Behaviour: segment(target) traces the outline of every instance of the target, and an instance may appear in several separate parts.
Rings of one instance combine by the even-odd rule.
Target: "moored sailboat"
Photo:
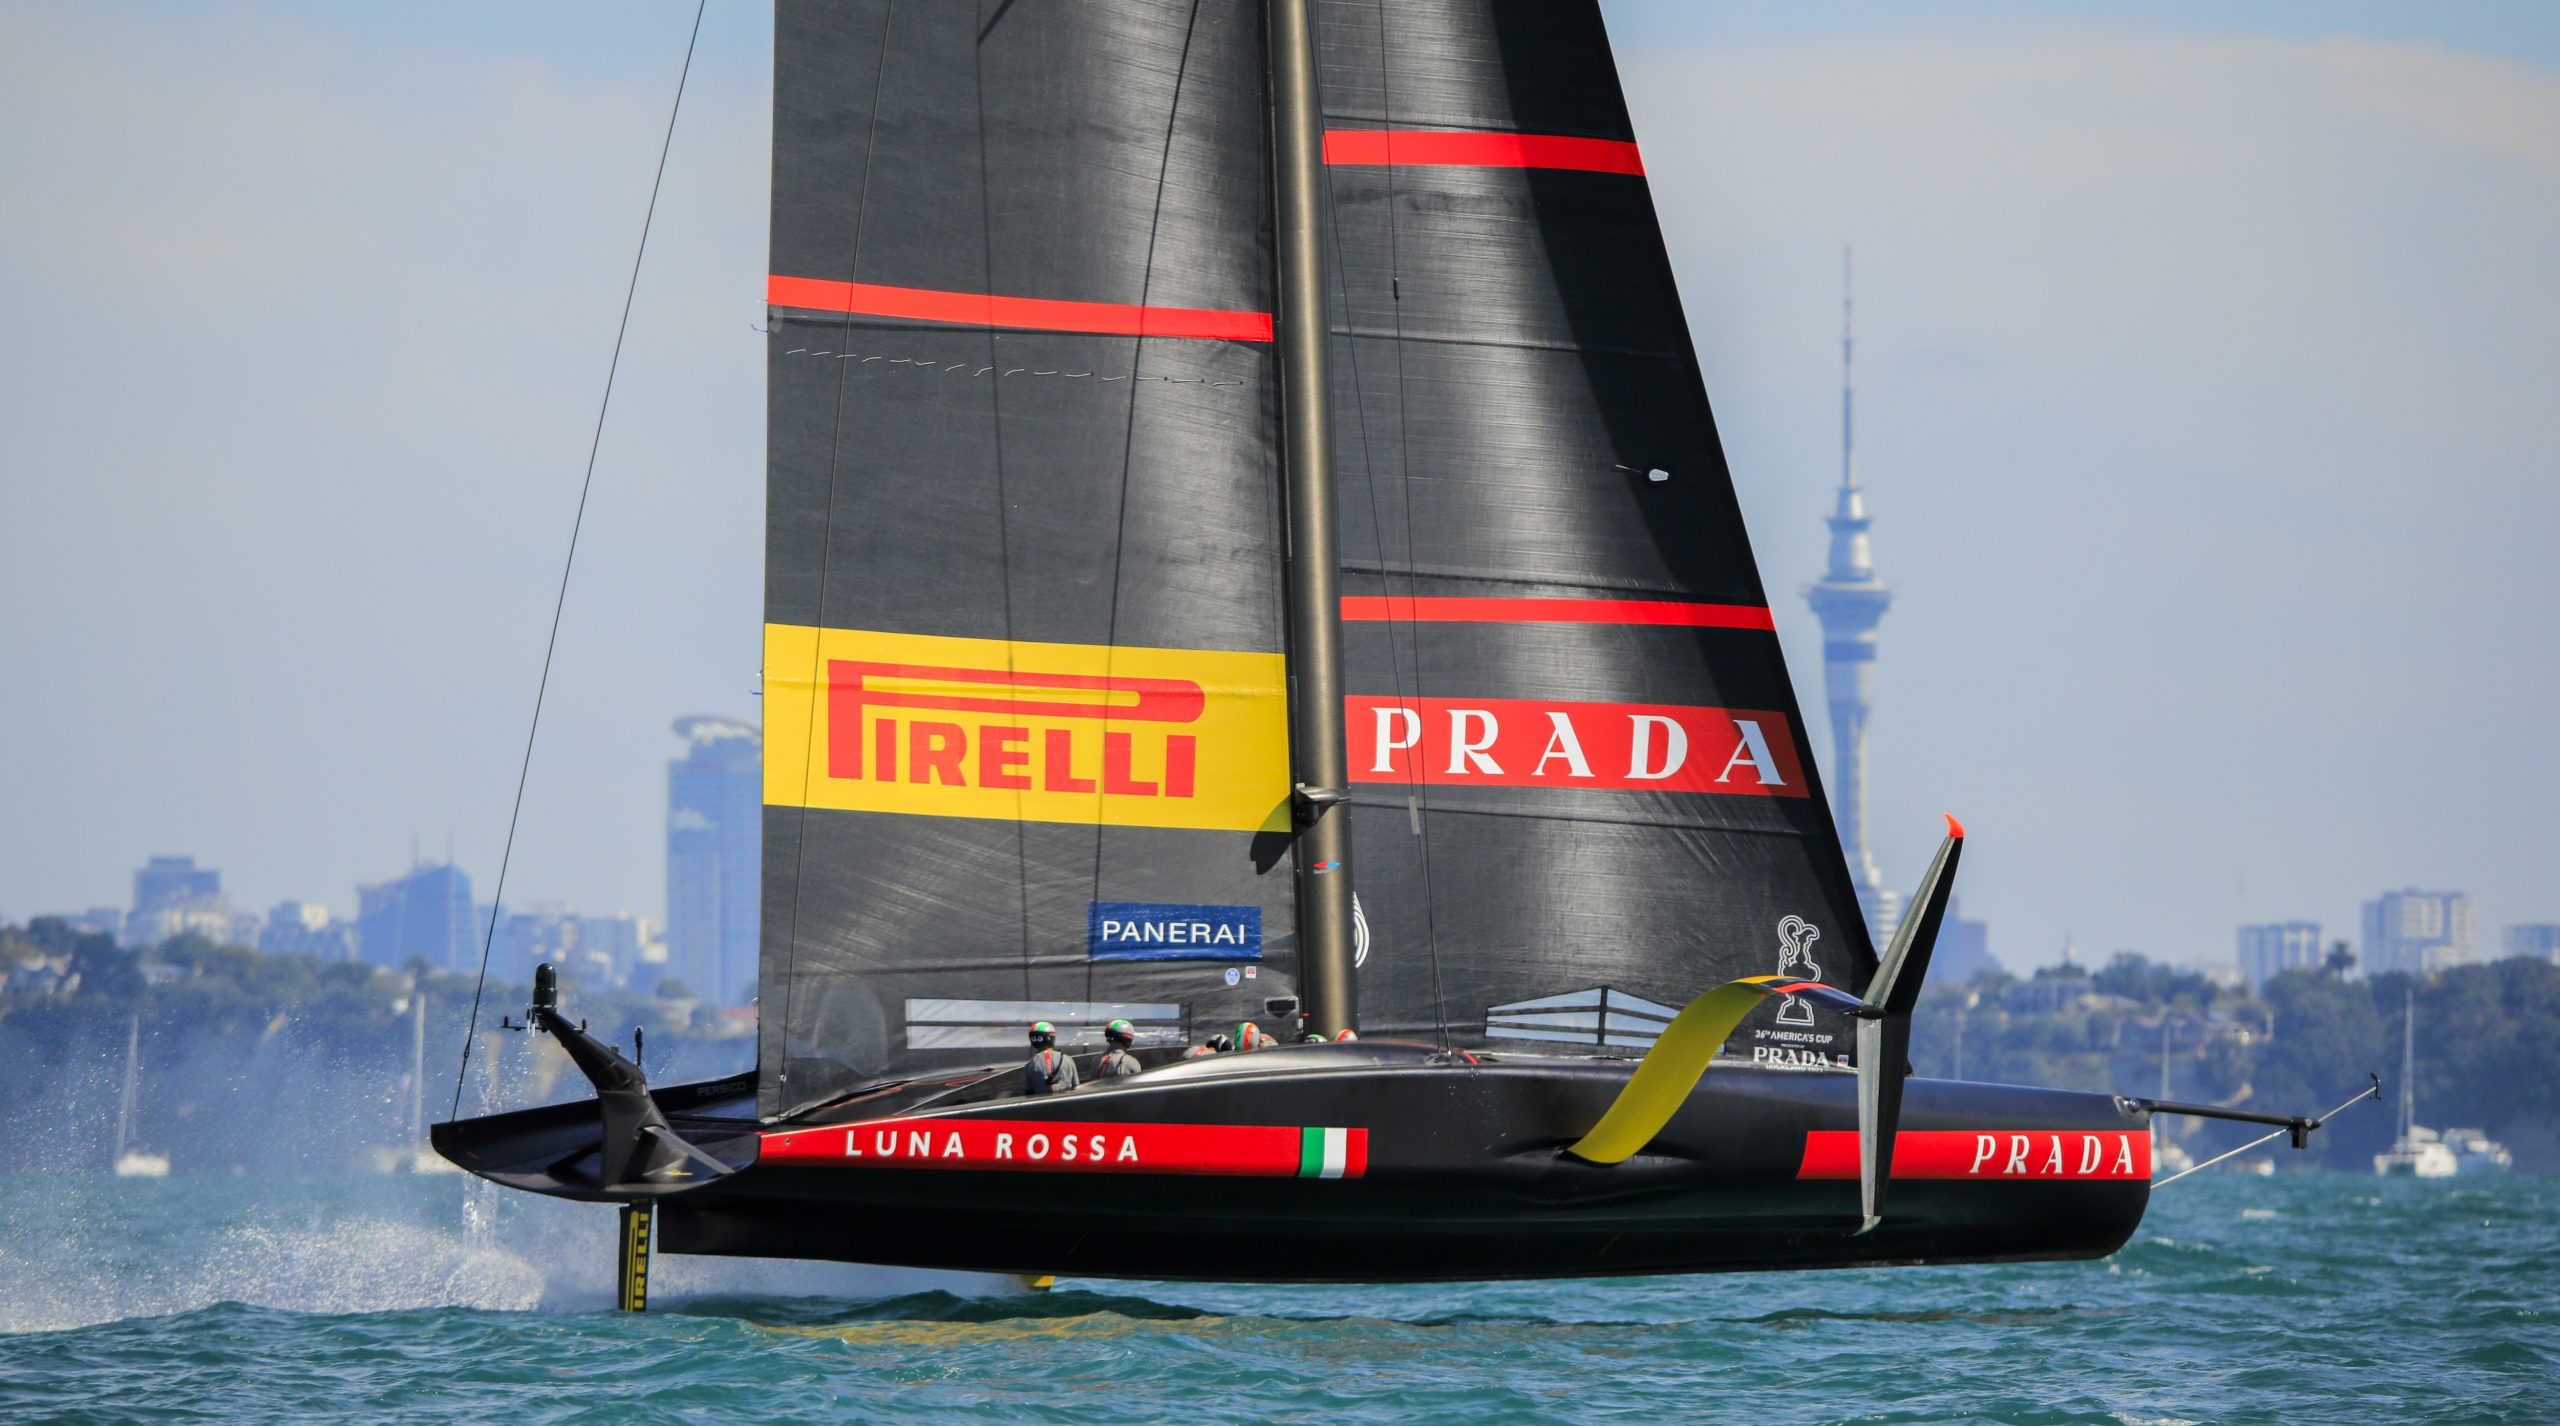
[[[2388,1150],[2373,1157],[2374,1172],[2381,1176],[2404,1176],[2429,1179],[2505,1172],[2513,1165],[2510,1152],[2477,1128],[2448,1129],[2442,1132],[2416,1124],[2415,1107],[2414,984],[2404,992],[2404,1052],[2394,1141]]]
[[[777,24],[769,379],[764,898],[758,1069],[735,1079],[651,1089],[633,1061],[562,1013],[546,970],[529,1014],[597,1085],[598,1099],[435,1126],[439,1151],[499,1184],[627,1206],[625,1247],[1043,1273],[1296,1280],[1478,1278],[2101,1256],[2129,1236],[2148,1198],[2153,1100],[1907,1078],[1909,1023],[1964,842],[1956,823],[1886,952],[1869,944],[1720,448],[1597,9],[1584,1],[900,6],[783,1]],[[1026,1096],[1019,1060],[1030,1023],[1051,1022],[1087,1086]],[[1145,1073],[1095,1084],[1103,1027],[1130,1021]],[[1248,1029],[1279,1048],[1192,1058],[1214,1031]]]

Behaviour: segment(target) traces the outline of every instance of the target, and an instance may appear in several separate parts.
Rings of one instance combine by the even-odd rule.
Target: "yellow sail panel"
[[[1254,831],[1287,829],[1290,784],[1284,662],[1280,654],[1025,642],[768,624],[765,643],[766,803],[773,805],[1014,821]]]

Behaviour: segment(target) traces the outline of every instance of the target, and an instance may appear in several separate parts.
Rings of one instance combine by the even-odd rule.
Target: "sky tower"
[[[1834,512],[1827,519],[1831,534],[1827,572],[1804,592],[1823,630],[1825,685],[1834,746],[1831,766],[1835,816],[1852,879],[1872,939],[1880,949],[1896,929],[1900,912],[1899,895],[1885,885],[1870,850],[1867,833],[1866,760],[1867,727],[1873,700],[1877,626],[1891,602],[1891,593],[1872,569],[1868,537],[1869,524],[1854,462],[1854,394],[1849,251],[1843,248],[1842,465]]]

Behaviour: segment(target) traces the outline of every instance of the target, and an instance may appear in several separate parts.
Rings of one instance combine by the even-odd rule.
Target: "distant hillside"
[[[448,1114],[473,983],[466,977],[264,954],[187,935],[140,953],[43,918],[0,937],[0,1164],[31,1167],[106,1166],[130,1023],[140,1018],[143,1110],[136,1136],[186,1169],[348,1168],[406,1140],[410,1093],[423,1093],[429,1120]],[[2355,980],[2316,970],[2287,973],[2254,996],[2129,955],[2093,973],[2055,967],[2023,981],[1995,973],[1964,986],[1934,985],[1917,1011],[1912,1061],[1921,1074],[2144,1095],[2160,1094],[2165,1046],[2169,1097],[2292,1113],[2325,1111],[2376,1071],[2396,1099],[2406,977]],[[2519,1169],[2560,1172],[2560,967],[2523,959],[2452,970],[2416,986],[2418,1120],[2432,1127],[2478,1126],[2513,1149]],[[680,999],[637,998],[566,986],[571,1010],[628,1047],[631,1026],[646,1025],[650,1077],[668,1083],[729,1073],[753,1064],[752,1028]],[[494,1067],[502,1105],[583,1095],[586,1090],[547,1038],[496,1031],[498,1016],[522,1013],[524,986],[491,984],[482,1005],[480,1050],[464,1112],[479,1112]],[[2392,1136],[2391,1103],[2358,1109],[2285,1162],[2363,1171]],[[2239,1126],[2180,1120],[2170,1126],[2201,1157],[2250,1137]],[[410,1086],[413,993],[428,997],[425,1084]]]

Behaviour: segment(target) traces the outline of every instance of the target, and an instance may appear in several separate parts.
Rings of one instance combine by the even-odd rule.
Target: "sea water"
[[[1479,1285],[1336,1287],[1064,1282],[1042,1293],[996,1278],[659,1258],[653,1311],[637,1318],[610,1312],[611,1210],[475,1191],[457,1177],[260,1181],[212,1176],[136,1179],[0,1173],[0,1422],[809,1423],[1644,1422],[2560,1422],[2560,1178],[2425,1182],[2304,1173],[2263,1178],[2203,1174],[2163,1190],[2131,1244],[2103,1262]]]

